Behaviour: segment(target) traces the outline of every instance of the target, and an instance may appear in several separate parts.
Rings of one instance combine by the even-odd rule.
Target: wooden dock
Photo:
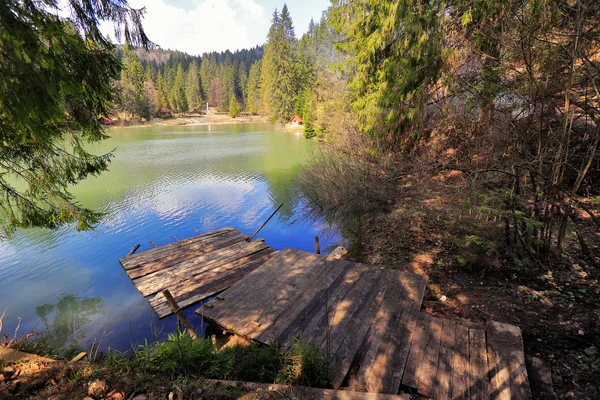
[[[135,286],[148,300],[160,319],[170,315],[172,311],[161,292],[168,288],[181,308],[193,305],[226,289],[265,262],[275,254],[275,250],[260,241],[247,242],[248,236],[232,228],[226,228],[182,240],[125,257],[119,260]]]
[[[524,357],[522,336],[518,327],[491,321],[484,325],[440,318],[420,311],[426,284],[426,276],[402,272],[394,269],[339,260],[330,260],[323,256],[292,249],[277,252],[261,242],[246,242],[246,236],[230,227],[146,251],[120,260],[135,285],[150,302],[161,318],[171,313],[160,291],[168,288],[182,308],[219,293],[195,312],[226,330],[262,343],[281,346],[284,351],[296,340],[316,346],[332,363],[334,389],[347,385],[354,390],[376,393],[396,394],[403,390],[438,399],[531,399]]]

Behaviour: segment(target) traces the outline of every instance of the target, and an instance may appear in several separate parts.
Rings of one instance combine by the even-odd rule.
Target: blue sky
[[[180,50],[195,55],[210,51],[218,51],[242,49],[256,46],[265,42],[273,10],[282,8],[284,1],[274,0],[129,0],[130,6],[137,8],[145,6],[147,12],[144,21],[144,26],[149,37],[162,48]],[[310,19],[319,20],[322,13],[330,4],[328,0],[288,0],[287,4],[293,19],[295,29],[298,37],[307,30]]]

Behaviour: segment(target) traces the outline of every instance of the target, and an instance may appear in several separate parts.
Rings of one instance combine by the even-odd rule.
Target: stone
[[[103,395],[107,390],[107,384],[103,381],[99,379],[97,379],[94,381],[89,383],[88,386],[88,395],[93,396],[99,397]]]
[[[348,253],[348,250],[341,246],[339,246],[333,250],[327,257],[328,260],[335,260],[340,259]]]
[[[584,351],[585,354],[591,357],[597,355],[598,351],[598,349],[594,346],[593,346],[586,348]]]
[[[95,400],[91,397],[87,396],[82,399],[84,400]]]
[[[147,396],[143,394],[138,394],[140,395],[136,395],[132,400],[149,400],[148,396]]]

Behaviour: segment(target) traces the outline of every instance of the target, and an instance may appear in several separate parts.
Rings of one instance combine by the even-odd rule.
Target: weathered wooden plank
[[[271,280],[280,275],[283,264],[297,258],[300,250],[288,249],[284,249],[262,265],[260,268],[253,271],[244,279],[238,282],[216,299],[211,301],[204,306],[211,309],[206,311],[206,315],[210,314],[209,318],[214,318],[215,321],[223,314],[230,312],[231,310],[235,311],[239,306],[239,300],[244,296],[249,295],[249,292],[255,290],[256,283],[262,280]]]
[[[272,257],[275,252],[273,249],[266,249],[250,256],[235,261],[229,264],[227,271],[204,275],[199,277],[190,284],[174,286],[177,294],[175,299],[181,307],[188,307],[228,288],[251,272]],[[170,309],[159,293],[153,298],[148,301],[159,317],[163,318],[171,314]]]
[[[197,313],[201,313],[207,318],[226,328],[230,328],[235,327],[235,332],[241,327],[235,324],[237,316],[243,316],[248,310],[259,306],[264,297],[261,295],[272,289],[275,286],[290,273],[293,272],[293,268],[296,262],[302,258],[301,252],[297,250],[285,250],[280,252],[265,263],[259,268],[247,275],[246,278],[238,282],[216,299],[212,300],[203,306],[204,310],[197,310]]]
[[[348,278],[353,272],[352,265],[340,259],[340,262],[347,265],[340,274],[325,287],[323,281],[321,288],[317,293],[304,307],[298,315],[296,319],[282,330],[280,332],[277,338],[277,343],[288,347],[299,334],[303,335],[308,326],[312,323],[314,319],[319,317],[324,306],[326,296],[329,295],[343,285]]]
[[[345,278],[343,282],[335,287],[329,287],[318,306],[318,311],[314,313],[308,324],[302,331],[302,340],[305,344],[309,344],[318,346],[326,340],[327,335],[328,313],[330,317],[337,312],[343,312],[344,305],[343,300],[349,292],[351,292],[361,279],[362,275],[367,272],[362,268],[355,266],[347,270]],[[282,342],[284,346],[290,346],[294,337],[288,337],[287,341]]]
[[[451,385],[452,379],[452,363],[455,346],[456,323],[454,321],[447,319],[443,319],[442,332],[437,373],[437,377],[434,398],[440,400],[450,400],[452,397],[452,389]]]
[[[175,282],[188,279],[212,269],[217,265],[222,265],[263,250],[268,247],[264,243],[256,242],[250,243],[242,242],[229,247],[218,253],[210,253],[182,263],[167,269],[133,280],[134,284],[144,297],[157,293],[160,289],[171,285],[171,282]]]
[[[142,252],[136,253],[130,256],[123,257],[119,261],[124,268],[127,269],[134,267],[139,264],[155,258],[156,257],[161,257],[161,254],[186,246],[194,242],[205,240],[225,234],[228,232],[236,231],[234,228],[228,227],[192,237],[179,241],[174,242],[154,248],[146,250]]]
[[[262,276],[249,276],[248,283],[253,290],[238,290],[236,294],[228,292],[229,302],[234,308],[223,314],[219,317],[219,320],[229,325],[237,326],[239,331],[247,324],[256,323],[256,319],[263,306],[270,306],[277,297],[286,281],[304,271],[301,267],[307,261],[301,251],[297,251],[292,255],[284,258],[277,266],[273,266],[270,274]]]
[[[326,334],[326,328],[325,323],[326,317],[325,310],[327,301],[333,303],[335,299],[345,294],[357,280],[358,274],[351,264],[341,259],[340,262],[346,264],[346,268],[344,268],[342,273],[334,280],[329,281],[325,287],[325,281],[316,283],[322,288],[317,293],[306,305],[296,320],[282,330],[277,339],[279,344],[284,348],[288,348],[299,335],[304,343],[312,343],[311,340],[315,340],[314,336],[320,332],[324,335]]]
[[[511,383],[509,366],[506,359],[500,353],[491,342],[491,340],[488,335],[487,348],[488,363],[490,384],[489,387],[489,392],[490,400],[511,400],[512,396],[511,397],[510,383]]]
[[[324,258],[308,253],[304,253],[302,258],[292,268],[292,272],[288,275],[284,281],[277,285],[269,300],[267,300],[270,293],[261,293],[265,300],[261,301],[260,306],[245,314],[243,318],[239,319],[241,328],[238,334],[254,339],[258,337],[267,327],[272,325],[281,311],[289,301],[295,301],[294,299],[307,289],[308,284],[313,283],[316,277],[322,275],[325,262]]]
[[[457,324],[455,332],[455,346],[452,359],[452,399],[465,400],[470,398],[469,381],[470,381],[469,374],[469,330],[467,327]]]
[[[391,366],[387,369],[383,379],[383,391],[386,393],[398,393],[410,349],[411,341],[411,332],[415,329],[427,282],[424,276],[397,272],[399,275],[398,279],[403,283],[406,294],[406,299],[402,305],[403,312],[400,318],[391,333],[390,346],[393,351],[391,355],[393,362]]]
[[[401,374],[405,364],[399,365],[396,358],[401,352],[404,340],[398,344],[399,332],[402,328],[402,316],[408,317],[413,310],[415,318],[421,301],[417,304],[411,296],[415,290],[415,282],[407,275],[401,272],[388,269],[384,269],[382,280],[389,283],[382,305],[374,322],[375,330],[367,336],[367,346],[363,346],[364,355],[354,384],[370,392],[397,393],[401,382],[393,377]],[[411,338],[406,338],[407,342]]]
[[[433,397],[436,385],[438,360],[441,341],[442,325],[442,319],[432,316],[430,325],[427,343],[424,353],[424,358],[418,373],[418,392],[429,397]]]
[[[469,329],[469,366],[471,379],[470,382],[470,398],[474,400],[488,400],[488,388],[487,359],[485,337],[485,333],[483,330],[475,329]]]
[[[194,275],[191,274],[187,276],[173,275],[172,279],[168,282],[173,288],[174,296],[181,301],[183,296],[215,280],[233,273],[246,266],[246,264],[259,260],[266,262],[273,254],[275,249],[268,248],[245,255],[233,254],[229,257],[210,263],[210,269],[206,269]],[[157,305],[156,298],[152,298],[149,303],[153,306]]]
[[[305,268],[305,279],[291,291],[285,292],[277,300],[259,319],[259,326],[256,327],[253,337],[257,340],[264,338],[278,339],[278,333],[284,329],[287,325],[293,323],[305,304],[309,302],[319,291],[323,287],[323,283],[330,279],[329,274],[332,273],[337,274],[341,273],[342,267],[329,264],[324,257],[311,254],[307,256],[308,262],[303,268]],[[327,275],[328,279],[324,279]]]
[[[407,386],[414,388],[418,388],[418,373],[424,356],[424,352],[426,347],[430,328],[431,316],[425,313],[419,313],[419,319],[411,338],[411,346],[408,358],[402,379],[402,383]]]
[[[231,246],[238,243],[246,244],[244,235],[234,231],[229,238],[218,241],[211,241],[210,243],[196,242],[189,246],[183,249],[179,249],[175,252],[171,252],[164,255],[164,257],[149,261],[127,270],[127,273],[131,280],[143,277],[158,271],[164,270],[188,260],[202,256],[216,253],[220,250]]]
[[[491,382],[495,385],[491,390],[492,395],[498,396],[505,392],[506,373],[502,371],[507,367],[510,380],[510,395],[512,399],[531,399],[532,397],[527,374],[523,349],[523,342],[521,332],[518,327],[493,321],[489,321],[486,325],[487,335],[489,345],[488,346],[492,351],[492,355],[494,363],[493,368],[501,368],[501,373],[496,375],[496,380]]]
[[[347,326],[347,332],[344,336],[339,335],[332,338],[332,345],[334,373],[332,379],[332,384],[335,389],[340,387],[356,355],[368,339],[368,334],[375,323],[375,319],[383,301],[385,293],[386,285],[381,279],[380,275],[378,284],[375,285],[368,299],[365,303],[365,307],[360,309],[356,315]]]
[[[349,267],[349,263],[341,262],[336,260],[332,262],[326,262],[322,267],[321,271],[315,273],[314,279],[297,298],[292,301],[288,301],[284,308],[280,312],[271,325],[267,326],[261,326],[257,331],[258,335],[255,340],[266,343],[278,343],[280,335],[288,326],[301,319],[306,312],[306,306],[313,299],[324,289],[325,275],[328,282],[333,282],[343,271]]]
[[[325,336],[321,342],[314,344],[324,350],[325,353],[334,354],[338,347],[341,341],[348,332],[348,326],[353,321],[354,317],[360,310],[368,307],[372,292],[375,290],[375,286],[379,284],[382,272],[382,268],[365,267],[358,265],[360,276],[358,283],[346,295],[346,296],[335,304],[331,304],[328,321],[329,323],[329,341]],[[327,345],[329,345],[329,351],[327,351]]]

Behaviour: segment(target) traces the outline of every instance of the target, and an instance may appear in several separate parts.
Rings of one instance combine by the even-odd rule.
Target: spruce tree
[[[156,81],[157,101],[157,107],[160,108],[165,107],[169,109],[170,105],[168,101],[168,97],[165,86],[164,80],[162,75],[159,70]]]
[[[236,96],[231,96],[229,104],[229,115],[231,118],[235,118],[239,116],[241,111],[240,106],[235,97]]]
[[[260,93],[261,89],[260,85],[261,77],[261,66],[262,62],[260,60],[253,63],[250,69],[248,77],[247,87],[246,110],[253,114],[258,114],[260,107]]]
[[[98,142],[106,137],[97,118],[109,115],[115,96],[112,81],[119,77],[120,67],[114,48],[101,32],[99,25],[102,20],[115,23],[117,38],[136,45],[151,45],[140,24],[144,12],[129,8],[126,0],[115,1],[95,0],[69,0],[62,9],[71,15],[70,20],[59,16],[56,1],[37,1],[3,0],[0,4],[0,134],[0,210],[1,239],[17,228],[40,227],[54,228],[73,221],[78,229],[88,228],[99,220],[100,214],[79,205],[69,192],[71,187],[89,176],[97,175],[107,169],[111,154],[97,156],[89,153],[83,145],[87,142]]]
[[[173,108],[175,112],[182,113],[188,111],[188,106],[186,96],[186,75],[184,71],[183,67],[180,62],[177,66],[177,70],[170,95],[170,101]]]
[[[191,111],[196,111],[200,110],[202,103],[200,81],[197,66],[195,62],[191,62],[187,75],[186,96],[188,108]]]
[[[276,9],[273,14],[272,23],[268,35],[263,60],[261,74],[261,98],[262,108],[272,121],[283,122],[290,118],[294,110],[294,105],[298,90],[295,62],[295,53],[296,41],[290,16],[285,5],[286,15],[279,15]]]

